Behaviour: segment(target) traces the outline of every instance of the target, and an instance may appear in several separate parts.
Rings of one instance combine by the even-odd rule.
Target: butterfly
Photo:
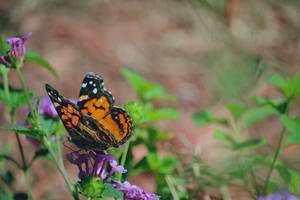
[[[78,100],[77,105],[71,102],[66,98],[59,94],[60,93],[48,84],[45,85],[46,90],[62,122],[69,134],[71,142],[75,144],[79,148],[84,150],[103,151],[111,147],[115,147],[116,148],[125,143],[131,136],[134,128],[132,120],[128,113],[122,108],[114,106],[115,100],[113,95],[109,91],[104,88],[104,80],[100,75],[90,72],[84,77],[81,87]]]

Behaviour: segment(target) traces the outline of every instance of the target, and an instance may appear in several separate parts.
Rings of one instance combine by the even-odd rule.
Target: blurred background
[[[28,49],[35,51],[51,63],[60,76],[59,81],[47,71],[30,63],[22,68],[26,85],[39,97],[45,96],[44,83],[49,83],[57,89],[67,98],[77,98],[81,82],[86,73],[91,71],[101,74],[104,78],[106,88],[112,92],[116,99],[116,106],[138,98],[120,71],[124,66],[152,82],[157,82],[165,86],[166,91],[178,97],[177,102],[155,101],[155,107],[174,107],[182,113],[182,120],[167,120],[156,124],[160,129],[175,134],[170,143],[173,147],[190,154],[192,159],[195,152],[207,163],[213,164],[221,159],[227,153],[212,136],[217,125],[211,125],[201,128],[195,125],[192,120],[192,115],[199,110],[207,108],[212,109],[219,117],[230,115],[223,104],[248,101],[254,93],[266,98],[280,97],[278,90],[266,84],[266,80],[275,73],[291,77],[300,70],[300,2],[296,0],[268,0],[264,1],[256,0],[163,0],[142,1],[136,0],[87,0],[83,1],[65,0],[50,0],[46,1],[32,0],[0,0],[0,33],[9,37],[19,34],[33,33],[26,45]],[[61,176],[51,161],[39,160],[31,170],[33,193],[36,200],[50,196],[57,199],[66,199],[70,198]],[[279,118],[271,118],[260,123],[264,128],[255,127],[255,135],[265,137],[271,143],[280,136],[280,126],[275,124]],[[155,180],[151,174],[147,173],[134,177],[129,180],[150,192],[154,192]],[[247,192],[237,186],[230,188],[233,199],[249,199]],[[9,143],[16,146],[15,135],[1,134],[0,145]],[[18,191],[26,191],[24,178],[18,178],[14,183],[13,188]],[[76,179],[76,167],[67,164],[67,172],[74,183]],[[12,71],[9,78],[11,85],[21,88],[17,76]],[[32,144],[24,141],[25,150],[28,155],[34,152]],[[135,155],[137,160],[145,153],[143,146],[136,148]],[[1,114],[1,125],[9,123],[9,117]],[[171,153],[160,146],[162,155]],[[0,106],[1,113],[7,113],[2,102]],[[295,107],[295,113],[299,112],[299,98]],[[15,169],[16,176],[23,176],[22,172]],[[180,162],[188,163],[185,156]],[[19,157],[18,152],[14,151],[12,155]],[[19,111],[21,120],[23,111]]]

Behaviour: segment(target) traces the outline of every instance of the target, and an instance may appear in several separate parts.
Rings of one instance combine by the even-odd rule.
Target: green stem
[[[32,199],[31,189],[30,178],[28,169],[24,169],[25,183],[26,181],[27,191],[28,199]]]
[[[275,166],[275,164],[279,155],[281,148],[283,140],[286,130],[286,128],[284,127],[281,133],[281,134],[276,150],[271,166],[270,170],[268,172],[265,183],[263,191],[265,195],[266,194],[270,178],[270,177]]]
[[[16,70],[17,74],[23,89],[27,105],[28,105],[30,112],[34,120],[33,120],[37,128],[40,128],[36,117],[34,112],[33,111],[30,101],[30,100],[27,89],[26,89],[24,81],[20,71],[20,67],[17,67]]]
[[[124,167],[128,151],[130,143],[130,139],[129,141],[127,141],[125,148],[123,152],[121,161],[120,165]],[[122,173],[118,173],[117,178],[118,181],[120,182],[122,178]]]
[[[22,145],[19,134],[17,133],[15,133],[16,136],[19,149],[22,161],[22,169],[24,173],[25,180],[27,188],[27,194],[29,198],[30,200],[32,196],[31,193],[30,177],[28,171],[28,166],[27,166],[25,157]],[[15,119],[14,113],[11,113],[11,119],[12,123],[15,123],[16,120]]]
[[[251,193],[250,193],[253,198],[255,199],[255,197],[259,195],[259,187],[256,180],[256,176],[255,175],[252,167],[250,167],[250,174],[252,178],[252,183],[255,189],[255,196]]]
[[[56,138],[58,153],[58,157],[59,165],[63,173],[66,174],[65,168],[64,165],[62,155],[61,157],[62,153],[60,139],[60,138],[59,134],[56,134]],[[68,181],[69,183],[69,180]]]
[[[3,84],[5,95],[8,100],[10,99],[9,87],[8,80],[8,76],[9,68],[4,68],[6,69],[2,69],[1,73],[2,71],[3,80]]]
[[[68,190],[73,196],[75,200],[78,200],[79,198],[77,193],[75,192],[74,191],[73,185],[72,185],[67,177],[66,172],[65,174],[65,170],[63,170],[60,166],[59,161],[54,151],[51,146],[51,145],[45,136],[44,137],[44,142],[52,156],[54,160],[54,162],[56,166],[62,175],[65,182],[67,186]]]
[[[29,198],[30,200],[32,196],[31,194],[31,190],[30,179],[28,171],[28,166],[27,166],[22,145],[19,134],[17,133],[15,133],[17,140],[18,146],[20,153],[22,161],[22,170],[23,170],[27,188],[27,194]],[[8,83],[8,75],[9,69],[7,68],[1,70],[3,77],[3,79],[4,91],[7,99],[10,100],[9,86]],[[12,123],[14,124],[16,120],[15,119],[14,111],[15,109],[13,107],[9,106],[9,110]],[[19,165],[16,161],[15,164]],[[24,88],[25,87],[24,85],[24,81],[23,84]],[[10,160],[13,161],[15,160]],[[23,79],[22,80],[23,82]]]

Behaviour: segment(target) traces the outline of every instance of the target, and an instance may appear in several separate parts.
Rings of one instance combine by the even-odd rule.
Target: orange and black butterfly
[[[70,140],[81,149],[85,150],[102,151],[112,147],[116,148],[125,143],[133,133],[133,123],[131,118],[125,110],[119,107],[114,106],[115,101],[113,96],[109,91],[104,88],[104,80],[100,75],[90,72],[84,77],[81,87],[77,106],[59,94],[54,88],[47,84],[45,86],[48,94],[57,112],[70,136]]]

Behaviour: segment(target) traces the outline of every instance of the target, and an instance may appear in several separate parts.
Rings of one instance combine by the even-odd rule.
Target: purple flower
[[[126,173],[124,172],[128,171],[121,166],[118,166],[115,160],[115,155],[96,153],[92,152],[80,154],[77,152],[73,152],[66,155],[69,162],[76,165],[79,169],[79,178],[82,179],[91,175],[95,177],[100,177],[105,181],[109,179],[112,175],[115,172]],[[106,172],[106,167],[108,162],[109,162],[112,168],[110,172]]]
[[[262,196],[258,197],[258,199],[256,200],[300,200],[297,196],[285,190],[283,190],[279,191],[279,192],[275,194],[271,194],[266,196]]]
[[[57,118],[59,117],[55,108],[49,96],[46,96],[41,100],[40,105],[39,113],[42,114],[47,114],[53,117],[53,118]]]
[[[79,172],[78,176],[82,179],[82,178],[87,177],[91,174],[92,170],[89,167],[89,161],[90,157],[89,154],[83,153],[85,154],[80,154],[77,152],[73,153],[72,153],[65,155],[67,156],[67,160],[71,163],[77,165]],[[77,155],[76,156],[74,159],[73,154]],[[84,166],[85,164],[85,168]]]
[[[28,40],[32,33],[33,32],[29,32],[27,35],[19,38],[20,37],[15,37],[9,38],[6,42],[7,44],[11,44],[12,46],[12,50],[8,51],[6,56],[8,56],[8,59],[3,55],[0,56],[0,62],[7,66],[11,64],[10,63],[9,61],[18,59],[20,55],[21,57],[21,61],[23,61],[26,54],[26,48],[25,44],[24,44],[26,40]]]
[[[52,116],[53,118],[57,118],[59,117],[55,108],[51,101],[50,97],[48,96],[44,96],[46,97],[43,97],[40,103],[39,114],[46,114]],[[27,107],[26,106],[24,113],[25,111],[25,115],[28,115],[30,112],[29,108]],[[33,109],[34,109],[37,103],[37,101],[35,101],[33,107],[32,105]]]
[[[157,195],[152,193],[149,193],[139,187],[135,185],[131,185],[128,181],[126,181],[123,183],[118,182],[116,181],[112,181],[113,186],[118,190],[122,191],[124,196],[123,195],[124,200],[142,200],[140,199],[147,200],[159,200],[160,198],[161,197]]]

